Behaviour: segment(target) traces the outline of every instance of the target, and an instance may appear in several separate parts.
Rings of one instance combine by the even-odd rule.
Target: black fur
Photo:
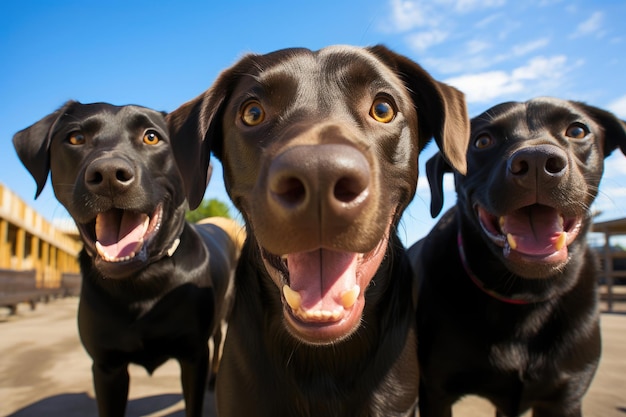
[[[187,205],[183,189],[183,181],[173,156],[172,148],[163,113],[137,106],[114,106],[106,103],[83,104],[74,101],[14,136],[13,141],[20,158],[38,184],[37,196],[43,188],[50,170],[55,195],[68,211],[77,224],[84,246],[80,254],[80,264],[83,277],[78,314],[78,324],[81,341],[93,360],[93,378],[100,416],[118,417],[124,415],[129,387],[128,363],[143,365],[150,373],[170,358],[176,358],[181,366],[181,376],[187,416],[200,416],[209,366],[208,339],[214,331],[218,332],[224,296],[234,271],[236,248],[225,231],[215,225],[198,225],[201,236],[184,218]],[[106,229],[112,229],[117,238],[138,218],[140,212],[151,218],[141,246],[135,241],[126,243],[138,247],[126,260],[112,261],[105,259],[96,245],[96,239],[115,247],[112,237],[102,237]],[[129,250],[116,248],[107,251],[127,254]]]
[[[421,417],[451,416],[451,407],[462,396],[472,394],[486,398],[494,404],[500,416],[516,417],[532,407],[534,417],[580,417],[582,400],[600,360],[601,342],[597,301],[597,262],[585,239],[591,222],[590,206],[596,195],[603,170],[603,158],[617,148],[626,149],[626,126],[609,112],[580,103],[550,98],[536,98],[525,103],[503,103],[472,119],[472,133],[467,156],[467,175],[454,174],[458,201],[440,220],[428,235],[408,250],[421,285],[418,320],[419,358],[421,369],[419,410]],[[438,154],[426,164],[433,197],[431,211],[435,217],[443,205],[443,174],[453,171]],[[557,242],[562,230],[567,231],[564,248]],[[460,252],[465,254],[465,266]]]
[[[418,372],[414,323],[415,289],[403,249],[396,236],[397,222],[416,190],[418,153],[433,137],[458,169],[465,170],[464,152],[469,131],[464,99],[458,91],[432,79],[419,65],[380,46],[371,48],[331,47],[314,52],[304,49],[287,49],[264,55],[248,55],[222,74],[209,90],[168,115],[173,138],[190,141],[180,160],[190,161],[186,168],[204,173],[211,151],[222,161],[228,193],[246,220],[248,236],[236,275],[236,297],[216,387],[218,411],[221,416],[413,416],[417,394]],[[323,308],[335,292],[328,281],[342,287],[357,282],[361,291],[353,304],[334,310]],[[202,197],[204,179],[186,184],[191,202]],[[298,309],[285,287],[295,287],[305,307]],[[319,310],[306,298],[322,287]],[[322,317],[322,313],[331,315],[338,310],[340,319]]]

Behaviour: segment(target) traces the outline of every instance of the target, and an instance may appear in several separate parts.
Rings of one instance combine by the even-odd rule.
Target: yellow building
[[[77,235],[73,236],[55,227],[5,186],[0,183],[0,269],[22,271],[36,271],[36,282],[37,288],[60,288],[63,274],[79,274],[77,256],[82,247]]]

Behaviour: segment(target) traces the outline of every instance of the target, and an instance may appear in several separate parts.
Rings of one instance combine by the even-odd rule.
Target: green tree
[[[185,217],[188,222],[194,223],[204,218],[218,216],[229,218],[231,218],[229,208],[227,204],[217,199],[204,199],[202,202],[195,210],[187,212]]]

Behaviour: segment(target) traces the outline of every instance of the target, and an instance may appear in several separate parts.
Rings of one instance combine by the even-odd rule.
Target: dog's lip
[[[92,221],[81,225],[82,234],[87,244],[94,249],[98,262],[106,264],[118,264],[123,265],[129,262],[141,261],[147,259],[149,243],[153,237],[160,230],[163,214],[163,204],[158,204],[154,211],[150,214],[143,213],[139,211],[118,208],[114,207],[98,213]]]
[[[496,245],[503,248],[503,254],[505,258],[518,257],[534,262],[560,263],[566,261],[568,256],[568,247],[577,237],[582,226],[582,216],[567,216],[553,207],[537,204],[524,207],[499,216],[491,213],[478,203],[475,207],[480,225],[487,237]]]
[[[383,259],[388,240],[385,236],[372,251],[365,253],[344,252],[337,250],[320,248],[310,251],[278,256],[263,252],[266,263],[280,273],[282,281],[282,300],[285,319],[299,338],[310,344],[325,344],[337,342],[347,337],[358,328],[365,305],[365,292]]]

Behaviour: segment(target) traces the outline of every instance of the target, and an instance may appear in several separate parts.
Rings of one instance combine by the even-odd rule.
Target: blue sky
[[[456,86],[466,93],[471,117],[500,102],[546,95],[583,101],[610,110],[626,120],[626,4],[623,0],[601,1],[535,0],[451,0],[267,1],[85,1],[38,1],[26,0],[0,3],[0,181],[51,221],[66,219],[68,214],[55,199],[49,183],[38,200],[34,200],[35,183],[16,157],[11,142],[12,135],[50,113],[72,98],[83,102],[105,101],[115,104],[138,104],[169,112],[209,87],[219,72],[248,52],[261,53],[292,46],[318,49],[331,44],[371,45],[381,43],[417,61],[437,79]],[[600,220],[626,217],[626,158],[617,151],[606,162],[605,176],[594,209],[602,212]],[[420,178],[417,196],[404,215],[399,233],[408,245],[425,235],[434,223],[428,212],[430,197],[425,177]],[[205,197],[228,201],[222,184],[221,169],[218,162]],[[455,202],[451,178],[447,178],[446,208]],[[434,153],[433,145],[422,154],[420,167]]]

